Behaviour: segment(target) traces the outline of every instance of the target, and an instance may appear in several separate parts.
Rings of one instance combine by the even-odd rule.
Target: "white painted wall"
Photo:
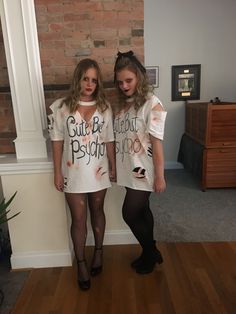
[[[156,91],[168,112],[165,133],[164,147],[167,166],[176,162],[181,136],[184,132],[185,114],[184,102],[180,101],[174,102],[171,101],[171,65],[194,64],[201,64],[201,97],[200,101],[208,101],[217,96],[222,100],[229,101],[236,101],[236,1],[234,0],[163,0],[144,0],[144,30],[145,52],[145,64],[152,66],[159,66],[159,87]]]
[[[12,215],[20,211],[19,215],[8,222],[12,250],[11,261],[11,265],[13,269],[40,267],[46,267],[67,266],[72,264],[73,254],[72,243],[70,237],[70,226],[71,220],[69,211],[64,198],[64,194],[57,191],[54,186],[52,170],[43,170],[42,165],[40,170],[26,172],[21,166],[16,163],[12,166],[18,167],[17,173],[2,170],[0,184],[2,187],[4,195],[7,201],[16,190],[18,192],[10,206]],[[136,243],[134,237],[122,219],[121,211],[124,194],[124,189],[115,185],[107,191],[105,203],[105,211],[107,223],[104,244],[117,244]],[[91,246],[94,242],[89,216],[88,218],[88,235],[87,244]],[[0,164],[1,168],[5,164]],[[23,164],[27,165],[27,161]]]
[[[67,219],[67,213],[65,209],[65,205],[64,196],[58,192],[53,188],[52,178],[52,173],[35,173],[21,174],[10,174],[2,175],[1,178],[4,195],[7,201],[16,190],[18,192],[10,206],[11,210],[11,215],[20,211],[19,215],[8,222],[10,236],[12,249],[11,263],[13,268],[43,267],[67,265],[72,263],[71,255],[69,235]]]

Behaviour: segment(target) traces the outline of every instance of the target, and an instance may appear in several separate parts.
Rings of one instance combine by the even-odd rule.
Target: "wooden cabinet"
[[[202,180],[202,189],[213,188],[236,187],[236,103],[224,102],[215,104],[213,103],[186,103],[186,122],[185,133],[197,143],[201,144],[205,148],[203,149]]]

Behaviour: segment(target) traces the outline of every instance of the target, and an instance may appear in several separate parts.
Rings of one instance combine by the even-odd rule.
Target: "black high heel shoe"
[[[86,264],[86,260],[82,259],[84,260],[79,260],[77,261],[78,269],[78,284],[80,289],[84,291],[88,290],[89,288],[90,290],[91,283],[90,279],[86,280],[83,280],[79,279],[79,266],[80,268],[79,264],[85,263]],[[86,265],[84,266],[86,267]]]
[[[90,272],[91,276],[94,276],[92,277],[96,276],[102,272],[103,268],[102,261],[103,247],[96,248],[96,246],[94,250],[93,263],[95,259],[95,255],[97,251],[102,251],[100,252],[101,256],[101,265],[97,266],[92,266]]]

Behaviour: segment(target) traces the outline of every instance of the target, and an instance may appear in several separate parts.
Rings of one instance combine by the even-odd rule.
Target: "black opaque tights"
[[[125,221],[142,247],[143,249],[153,245],[153,236],[154,222],[153,215],[150,209],[149,204],[149,199],[151,192],[131,189],[126,187],[126,194],[123,205],[122,212],[124,221]]]

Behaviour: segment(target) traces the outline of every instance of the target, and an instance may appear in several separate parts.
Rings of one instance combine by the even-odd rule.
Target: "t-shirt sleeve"
[[[48,116],[48,129],[50,137],[52,141],[57,141],[64,140],[63,121],[63,117],[61,107],[60,108],[61,101],[57,100],[49,107],[52,113],[49,115]]]
[[[165,123],[167,112],[163,110],[160,110],[159,106],[163,107],[161,106],[163,105],[159,102],[155,102],[157,103],[152,104],[151,108],[149,112],[148,119],[147,128],[149,133],[156,138],[163,140],[164,136],[164,131]]]
[[[114,141],[114,137],[113,124],[113,120],[112,111],[110,107],[107,110],[107,122],[105,136],[104,142],[110,142]]]

